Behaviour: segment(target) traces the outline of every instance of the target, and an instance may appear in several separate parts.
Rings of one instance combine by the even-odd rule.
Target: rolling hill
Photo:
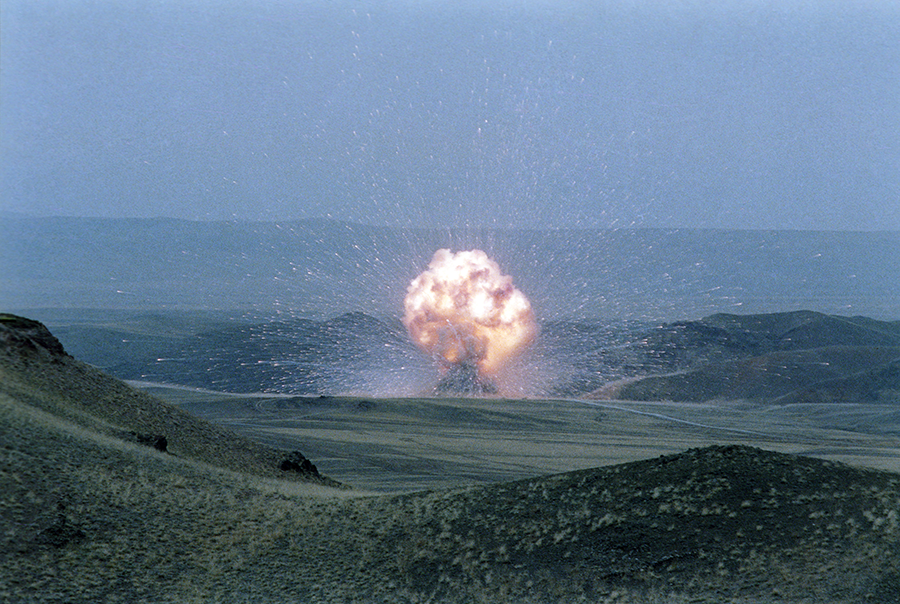
[[[897,404],[900,399],[900,322],[878,321],[864,317],[841,317],[806,311],[760,315],[714,315],[702,320],[668,324],[649,333],[636,348],[642,359],[642,373],[613,387],[607,386],[593,395],[600,398],[639,400],[705,401],[712,400],[790,401],[883,402]]]

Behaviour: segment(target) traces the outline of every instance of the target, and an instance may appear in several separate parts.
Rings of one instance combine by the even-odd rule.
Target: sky
[[[885,1],[641,0],[444,0],[159,0],[3,0],[0,9],[0,212],[41,216],[168,217],[201,220],[286,220],[323,217],[380,225],[552,228],[684,227],[760,229],[900,230],[900,4]]]

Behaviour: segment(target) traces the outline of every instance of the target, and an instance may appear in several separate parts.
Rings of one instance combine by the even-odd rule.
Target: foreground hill
[[[41,323],[13,315],[0,314],[0,396],[107,436],[144,444],[174,455],[230,469],[268,477],[307,480],[336,485],[333,481],[319,474],[313,465],[298,452],[279,451],[242,437],[231,431],[198,419],[179,409],[133,389],[121,382],[70,357],[56,338]]]
[[[72,602],[120,601],[139,602],[723,602],[886,602],[900,599],[900,475],[738,446],[716,446],[638,462],[493,485],[369,498],[312,482],[265,479],[266,466],[251,445],[230,437],[225,445],[204,437],[174,455],[117,436],[121,416],[87,416],[117,401],[140,412],[143,428],[169,423],[164,406],[70,360],[38,323],[5,317],[0,402],[3,471],[0,475],[0,599],[11,601]]]

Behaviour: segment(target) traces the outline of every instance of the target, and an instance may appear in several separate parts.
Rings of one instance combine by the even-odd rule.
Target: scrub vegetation
[[[332,486],[325,478],[268,469],[263,461],[200,453],[207,436],[199,427],[173,436],[170,452],[123,437],[133,428],[110,407],[127,400],[137,418],[167,407],[43,345],[27,330],[3,322],[0,391],[3,466],[0,475],[0,599],[8,601],[70,602],[563,602],[894,602],[900,593],[900,475],[736,445],[706,447],[635,462],[502,483],[385,495]],[[239,444],[244,440],[222,427],[209,427]],[[82,396],[96,397],[89,412]],[[68,386],[51,387],[53,375]],[[118,396],[106,396],[116,383]]]

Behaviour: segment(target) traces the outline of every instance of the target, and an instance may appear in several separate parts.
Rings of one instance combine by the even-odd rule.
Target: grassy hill
[[[900,475],[740,446],[714,446],[637,462],[497,484],[378,497],[271,470],[267,456],[233,434],[182,414],[66,357],[37,324],[4,317],[0,393],[0,600],[52,602],[650,602],[887,602],[900,600]],[[175,427],[168,453],[128,438],[128,429],[154,430]]]

